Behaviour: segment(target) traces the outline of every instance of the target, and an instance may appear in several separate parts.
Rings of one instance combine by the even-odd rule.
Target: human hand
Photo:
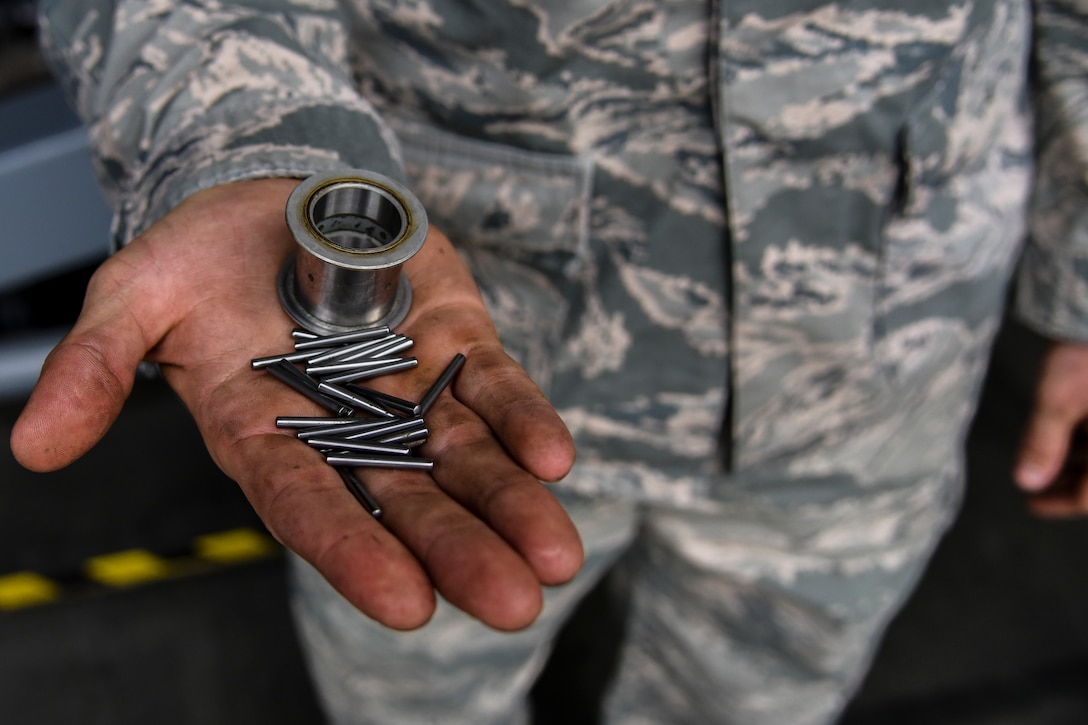
[[[443,234],[433,230],[422,250],[406,264],[415,301],[400,331],[414,338],[418,368],[379,379],[389,393],[417,400],[458,351],[468,357],[450,392],[444,392],[427,416],[432,435],[422,452],[435,460],[434,471],[364,470],[360,474],[385,511],[381,524],[362,509],[320,454],[275,426],[275,416],[325,413],[269,375],[251,370],[250,359],[289,348],[291,323],[277,300],[275,278],[282,261],[296,246],[284,223],[285,202],[297,180],[267,179],[227,185],[195,194],[101,266],[90,282],[82,313],[72,331],[47,358],[37,385],[12,432],[11,447],[21,464],[35,471],[55,470],[79,458],[101,438],[122,409],[140,360],[154,360],[194,416],[213,460],[239,484],[273,536],[314,565],[356,608],[387,626],[405,630],[423,625],[434,611],[436,590],[456,606],[498,629],[517,629],[532,623],[542,604],[541,586],[563,583],[579,570],[583,554],[579,537],[566,513],[540,481],[559,480],[572,466],[574,451],[570,435],[539,389],[504,352],[467,269]]]
[[[1088,418],[1088,344],[1055,343],[1045,357],[1037,385],[1035,403],[1021,447],[1013,477],[1021,489],[1031,494],[1029,506],[1034,513],[1048,518],[1088,514],[1088,460],[1085,456],[1088,446],[1083,427]]]

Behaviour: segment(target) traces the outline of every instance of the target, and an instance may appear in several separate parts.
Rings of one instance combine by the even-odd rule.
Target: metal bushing
[[[383,325],[393,328],[403,320],[411,306],[411,287],[400,267],[421,249],[429,229],[426,214],[419,200],[399,182],[374,172],[351,170],[317,174],[303,181],[290,195],[286,209],[286,222],[300,248],[285,262],[278,279],[279,298],[286,312],[301,325],[318,333],[334,333]]]

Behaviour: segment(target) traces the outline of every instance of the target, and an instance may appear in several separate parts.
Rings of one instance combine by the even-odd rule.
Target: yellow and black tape
[[[279,555],[283,550],[268,534],[249,528],[240,528],[198,536],[193,540],[191,550],[179,555],[168,556],[137,548],[95,556],[85,561],[80,572],[75,575],[51,576],[31,571],[18,571],[0,576],[0,611],[8,611],[57,602],[74,593],[98,589],[121,589],[178,577],[201,573]]]

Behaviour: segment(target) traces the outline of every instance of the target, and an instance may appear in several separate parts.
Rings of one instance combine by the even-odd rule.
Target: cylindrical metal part
[[[433,459],[421,458],[356,454],[326,455],[326,462],[334,466],[369,467],[404,469],[433,470]]]
[[[343,418],[308,416],[278,416],[276,419],[276,428],[283,428],[305,429],[318,428],[334,428],[346,425],[357,424],[360,419],[347,417]]]
[[[327,377],[324,381],[336,384],[341,384],[361,380],[410,369],[418,366],[418,358],[403,358],[396,362],[390,362],[376,367],[347,372]]]
[[[307,362],[311,358],[322,353],[323,349],[317,350],[310,350],[298,352],[287,353],[259,358],[251,360],[251,365],[252,369],[257,370],[268,366],[282,360],[289,363],[302,362]]]
[[[334,383],[318,382],[318,391],[331,397],[353,405],[357,411],[361,409],[379,417],[388,418],[395,418],[394,414],[364,397],[351,392]]]
[[[358,385],[354,383],[343,383],[344,387],[368,398],[388,409],[395,412],[399,412],[411,415],[415,407],[413,402],[364,386]]]
[[[320,364],[344,358],[349,355],[360,353],[367,357],[371,350],[385,345],[389,340],[396,339],[396,335],[391,334],[377,340],[365,341],[325,350],[315,350],[314,355],[310,360],[310,364]]]
[[[317,376],[324,376],[361,370],[371,370],[377,367],[382,367],[390,364],[402,362],[408,358],[392,357],[390,358],[367,359],[343,363],[332,363],[320,365],[308,365],[305,370],[306,374]]]
[[[358,330],[340,334],[321,336],[315,335],[309,338],[298,340],[295,345],[295,350],[303,350],[337,346],[361,342],[370,341],[393,336],[387,325],[373,328]]]
[[[383,511],[380,505],[357,478],[352,470],[347,468],[339,467],[337,470],[348,489],[362,506],[367,509],[374,518],[379,519],[383,516]]]
[[[264,368],[267,372],[320,406],[340,417],[348,417],[354,415],[354,409],[318,391],[316,382],[311,379],[292,365],[281,360]]]
[[[291,194],[286,208],[287,223],[300,248],[282,269],[279,281],[280,299],[287,313],[309,330],[332,334],[382,325],[393,327],[405,318],[411,303],[411,289],[400,267],[422,247],[428,228],[425,211],[417,198],[400,183],[381,174],[362,171],[341,171],[315,175],[303,181]]]
[[[416,415],[422,415],[428,412],[431,407],[437,400],[442,391],[446,388],[463,365],[466,359],[462,353],[457,353],[451,362],[432,386],[428,390],[423,397],[418,405],[411,411]]]
[[[429,432],[425,429],[412,430],[381,437],[376,439],[379,443],[386,444],[398,444],[410,447],[414,444],[421,445],[427,441],[429,437]]]
[[[377,440],[384,443],[383,438],[404,432],[421,431],[425,436],[430,434],[423,418],[414,418],[388,423],[384,426],[340,432],[336,431],[331,434],[349,440]]]
[[[389,425],[388,419],[375,420],[371,419],[366,420],[354,419],[354,423],[347,425],[334,425],[322,427],[305,428],[298,431],[297,435],[298,439],[306,440],[313,437],[334,436],[348,437],[356,433],[364,433],[376,429],[385,430],[385,426]]]
[[[335,438],[311,438],[306,440],[307,444],[314,448],[354,452],[379,455],[407,455],[411,452],[407,447],[371,442],[347,441]]]
[[[387,357],[408,350],[414,346],[414,340],[403,335],[396,335],[391,338],[380,342],[365,350],[358,350],[336,358],[337,361],[349,362],[365,358]]]

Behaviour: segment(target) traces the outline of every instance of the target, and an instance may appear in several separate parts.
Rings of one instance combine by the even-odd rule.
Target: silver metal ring
[[[419,200],[399,182],[374,172],[352,170],[317,174],[303,181],[290,195],[286,209],[287,224],[300,248],[285,262],[278,279],[279,298],[286,312],[301,325],[318,333],[333,333],[383,325],[393,328],[405,318],[412,302],[411,287],[400,267],[421,249],[429,229],[426,214]]]

